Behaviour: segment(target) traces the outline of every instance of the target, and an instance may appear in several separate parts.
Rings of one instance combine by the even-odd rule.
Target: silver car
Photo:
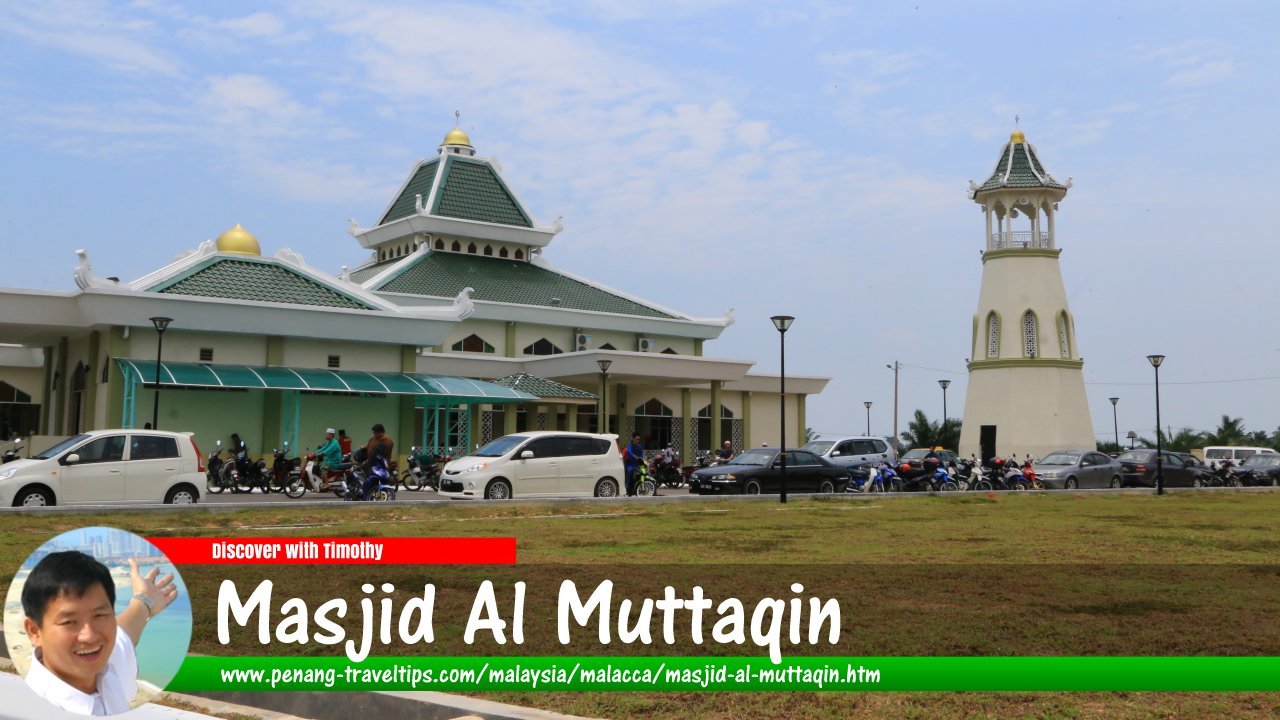
[[[1033,464],[1033,468],[1039,478],[1047,488],[1064,489],[1121,487],[1122,469],[1119,462],[1105,454],[1094,450],[1064,450],[1053,452]]]

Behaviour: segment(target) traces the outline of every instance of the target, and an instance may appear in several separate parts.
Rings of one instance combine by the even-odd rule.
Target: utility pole
[[[887,368],[893,370],[894,374],[894,399],[893,422],[893,430],[892,445],[896,452],[899,448],[899,432],[898,428],[899,410],[899,372],[901,367],[901,363],[895,360],[892,365],[886,365]]]

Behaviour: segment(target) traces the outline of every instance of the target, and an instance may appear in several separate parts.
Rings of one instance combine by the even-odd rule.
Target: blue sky
[[[1118,395],[1120,434],[1155,427],[1149,353],[1162,353],[1162,415],[1168,425],[1211,428],[1223,413],[1244,417],[1249,430],[1280,427],[1280,340],[1276,340],[1276,225],[1269,212],[1276,174],[1280,7],[1270,3],[785,3],[698,2],[304,3],[53,2],[0,4],[0,203],[9,286],[70,290],[75,248],[87,248],[99,274],[135,278],[239,222],[258,236],[267,254],[287,245],[331,273],[364,257],[346,231],[347,217],[371,226],[417,158],[432,155],[458,109],[479,153],[498,157],[509,180],[542,223],[563,215],[566,228],[545,253],[558,266],[695,315],[714,316],[733,306],[737,320],[707,353],[758,361],[758,371],[777,371],[777,336],[767,318],[780,312],[798,317],[788,336],[788,372],[832,376],[827,392],[809,403],[808,424],[825,433],[863,430],[863,400],[872,400],[872,432],[891,430],[892,375],[883,365],[902,360],[902,411],[942,412],[937,378],[953,379],[947,409],[962,414],[971,323],[981,277],[982,215],[966,195],[967,181],[988,176],[1017,116],[1052,174],[1075,182],[1057,217],[1061,263],[1075,318],[1095,429],[1104,440],[1112,429],[1109,396]]]

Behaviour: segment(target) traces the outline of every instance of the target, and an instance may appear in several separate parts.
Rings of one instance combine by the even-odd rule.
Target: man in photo
[[[25,681],[36,694],[64,710],[80,714],[99,716],[127,712],[137,693],[137,661],[135,649],[150,618],[167,608],[178,595],[172,574],[157,579],[158,567],[141,576],[136,561],[129,560],[133,595],[126,609],[115,616],[115,586],[108,568],[97,560],[79,551],[54,552],[42,559],[28,576],[22,591],[24,626],[35,653]]]

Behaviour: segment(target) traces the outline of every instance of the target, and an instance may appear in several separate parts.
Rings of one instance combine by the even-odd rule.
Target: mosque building
[[[829,378],[788,376],[786,398],[779,396],[779,376],[751,373],[754,361],[711,357],[703,349],[733,323],[732,314],[698,318],[556,268],[544,256],[563,224],[541,225],[507,182],[496,159],[479,156],[466,133],[457,128],[447,134],[434,156],[418,162],[371,228],[350,222],[349,233],[369,255],[366,263],[330,275],[287,248],[265,256],[257,237],[238,225],[131,283],[95,274],[87,252],[79,250],[74,292],[0,289],[0,417],[10,435],[65,436],[97,428],[138,428],[152,421],[155,386],[161,386],[157,428],[192,432],[205,449],[237,432],[258,455],[288,442],[297,450],[317,446],[326,427],[344,428],[361,443],[373,423],[384,423],[401,455],[412,445],[461,450],[516,431],[547,429],[641,433],[651,451],[672,444],[687,457],[729,439],[737,449],[780,441],[779,403],[786,402],[786,442],[804,441],[806,397],[824,390]]]

